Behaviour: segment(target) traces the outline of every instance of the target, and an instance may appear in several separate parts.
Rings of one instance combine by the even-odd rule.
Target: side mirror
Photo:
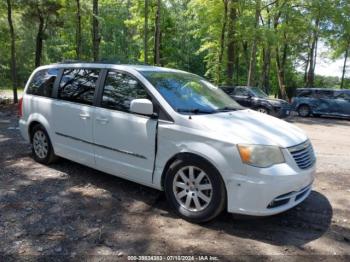
[[[151,101],[147,99],[135,99],[131,101],[130,108],[130,112],[131,112],[144,115],[149,115],[149,116],[153,114],[153,105]]]

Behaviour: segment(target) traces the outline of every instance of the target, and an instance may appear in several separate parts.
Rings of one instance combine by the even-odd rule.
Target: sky
[[[329,54],[329,47],[327,47],[321,40],[318,44],[318,51],[316,63],[315,72],[317,75],[330,76],[336,76],[341,77],[342,73],[343,65],[344,61],[344,57],[339,58],[341,59],[334,60],[330,59]],[[348,58],[347,64],[347,68],[349,72],[346,73],[346,76],[350,77],[350,66],[349,68],[350,62]]]

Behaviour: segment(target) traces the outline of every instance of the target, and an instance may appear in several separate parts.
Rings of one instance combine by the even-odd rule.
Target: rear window
[[[58,98],[63,100],[75,102],[84,104],[93,105],[94,94],[96,89],[96,85],[99,75],[100,69],[74,69],[65,69],[63,73],[62,79],[61,79],[58,91]]]
[[[57,68],[52,68],[50,69],[46,69],[38,71],[34,76],[31,82],[28,87],[26,93],[29,94],[46,97],[52,97],[52,92],[54,84],[55,81],[59,71]]]

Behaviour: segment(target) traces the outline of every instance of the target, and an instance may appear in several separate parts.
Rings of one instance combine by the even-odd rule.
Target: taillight
[[[19,99],[18,104],[18,113],[19,117],[22,117],[23,116],[23,112],[22,108],[23,104],[23,97]]]

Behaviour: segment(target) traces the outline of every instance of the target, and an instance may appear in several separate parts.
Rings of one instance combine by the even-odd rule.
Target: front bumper
[[[292,109],[290,106],[282,106],[284,107],[274,108],[275,112],[275,116],[279,118],[285,118],[290,116]]]
[[[260,169],[252,167],[247,168],[248,173],[253,175],[236,175],[227,181],[228,207],[228,212],[256,216],[265,216],[277,214],[287,210],[297,205],[307,198],[311,191],[312,184],[314,179],[315,169],[315,165],[305,170],[296,169],[287,163],[283,163],[269,168]]]

